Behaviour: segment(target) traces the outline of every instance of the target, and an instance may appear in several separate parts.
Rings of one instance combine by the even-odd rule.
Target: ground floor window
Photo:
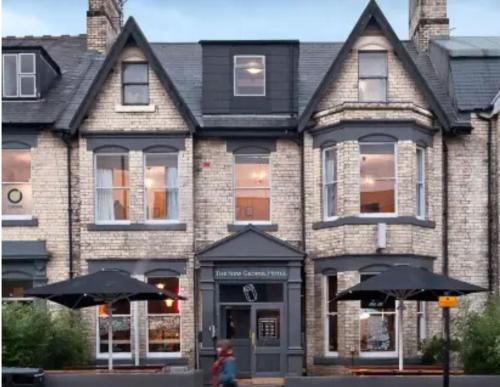
[[[33,287],[33,280],[23,279],[2,279],[2,297],[3,301],[32,301],[32,298],[26,297],[24,296],[25,291]]]
[[[338,323],[337,319],[338,317],[337,302],[333,300],[337,293],[338,288],[337,285],[337,275],[329,275],[325,277],[325,306],[324,310],[325,314],[325,344],[326,354],[331,356],[337,354],[338,348]]]
[[[130,303],[126,300],[122,300],[112,304],[112,314],[113,342],[112,353],[115,355],[130,355],[131,351],[131,320]],[[108,354],[108,311],[106,305],[100,305],[98,308],[98,346],[99,354]]]
[[[417,341],[418,349],[420,350],[422,346],[422,342],[427,338],[426,329],[426,305],[424,301],[418,301],[417,304]]]
[[[372,355],[376,356],[393,355],[397,351],[396,342],[397,335],[396,314],[396,300],[390,296],[378,299],[368,300],[361,301],[360,326],[360,354],[369,356]],[[376,274],[361,274],[361,281],[364,281]]]
[[[181,330],[179,300],[168,299],[163,301],[147,301],[147,317],[148,355],[152,356],[156,355],[163,356],[176,356],[180,355],[181,347]],[[150,277],[147,282],[160,288],[179,294],[179,278],[175,277]]]

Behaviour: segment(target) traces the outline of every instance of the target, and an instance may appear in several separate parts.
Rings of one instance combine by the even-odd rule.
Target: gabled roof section
[[[118,59],[126,44],[132,40],[143,52],[149,64],[156,73],[167,93],[186,121],[191,130],[194,131],[197,125],[196,119],[188,107],[186,103],[159,60],[134,18],[130,17],[127,21],[123,29],[111,48],[87,92],[75,115],[71,120],[67,128],[73,132],[77,130],[102,87],[108,76]]]
[[[469,132],[471,128],[471,124],[457,115],[446,92],[440,93],[441,86],[437,77],[430,82],[428,78],[431,74],[423,74],[414,59],[418,56],[418,53],[412,57],[394,31],[375,0],[371,0],[365,9],[348,38],[331,64],[323,79],[309,101],[306,107],[299,118],[299,131],[304,130],[310,118],[319,104],[320,100],[332,81],[336,78],[355,43],[371,22],[375,22],[391,44],[396,54],[402,62],[404,68],[413,78],[424,94],[430,106],[440,123],[446,131],[462,133],[463,132]]]
[[[303,259],[306,253],[286,242],[257,229],[256,227],[250,225],[237,233],[229,236],[215,243],[200,251],[196,254],[199,260],[235,260],[239,259],[244,260],[294,260]]]

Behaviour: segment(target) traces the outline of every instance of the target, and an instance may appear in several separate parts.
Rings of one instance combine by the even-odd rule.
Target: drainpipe
[[[304,164],[305,158],[305,140],[304,142],[305,133],[302,133],[302,137],[300,142],[301,146],[301,208],[302,212],[301,216],[302,228],[302,246],[304,253],[306,250],[306,221],[305,212],[306,208],[305,203],[305,168]],[[302,315],[301,324],[303,328],[302,330],[304,350],[303,363],[303,369],[307,369],[307,345],[306,322],[305,293],[306,279],[305,264],[303,264],[301,269],[302,275],[302,279],[301,294],[302,298],[301,303]],[[306,255],[305,259],[308,257]]]
[[[493,191],[492,187],[493,183],[492,172],[493,174],[492,159],[492,114],[477,113],[477,117],[482,120],[486,121],[488,126],[487,131],[487,215],[488,219],[487,234],[487,241],[488,271],[487,275],[488,279],[488,290],[493,293],[494,285],[493,255],[493,203],[492,197]]]
[[[73,238],[73,218],[72,195],[72,183],[71,179],[72,175],[71,170],[71,139],[70,135],[63,134],[62,138],[66,145],[67,151],[67,184],[68,206],[68,237],[69,265],[69,278],[73,278],[74,274],[74,269]]]
[[[449,241],[448,232],[449,199],[448,190],[449,168],[448,157],[448,148],[446,142],[446,137],[443,132],[442,143],[442,159],[443,181],[443,208],[442,217],[443,249],[442,254],[443,258],[442,267],[442,271],[444,275],[448,276],[449,270],[449,252],[448,245]],[[443,350],[443,387],[449,387],[450,348],[450,313],[449,308],[443,308],[442,314],[444,325],[444,330],[445,344]]]

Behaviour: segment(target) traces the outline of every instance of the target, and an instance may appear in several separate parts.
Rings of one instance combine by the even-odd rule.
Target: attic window
[[[266,89],[265,85],[266,81],[265,56],[249,55],[238,55],[234,57],[234,96],[266,96]]]
[[[34,53],[14,53],[10,54],[3,54],[3,98],[28,98],[37,96],[36,85],[36,58]]]
[[[359,52],[359,101],[366,102],[383,102],[387,100],[387,76],[388,78],[387,52],[364,51],[366,52]]]
[[[149,86],[148,63],[122,63],[122,99],[123,105],[149,105]]]

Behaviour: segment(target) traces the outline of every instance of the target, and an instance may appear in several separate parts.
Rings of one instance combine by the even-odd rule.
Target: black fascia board
[[[75,132],[78,128],[86,115],[95,98],[102,87],[107,77],[117,61],[122,51],[130,40],[134,41],[143,52],[149,64],[154,70],[163,86],[186,121],[192,133],[198,125],[196,119],[189,108],[158,59],[137,23],[133,17],[129,17],[123,29],[109,51],[97,75],[94,79],[75,115],[71,121],[70,126],[71,131]]]
[[[404,67],[416,81],[417,85],[421,87],[430,105],[437,117],[440,123],[446,131],[452,131],[454,126],[454,120],[447,115],[422,74],[399,39],[381,10],[375,0],[371,0],[365,9],[340,51],[338,56],[334,60],[306,107],[299,120],[299,131],[303,131],[306,127],[309,120],[313,112],[319,103],[322,96],[333,79],[336,79],[345,61],[356,41],[364,31],[373,18],[391,44],[396,54],[401,61]],[[470,124],[459,122],[457,126],[464,130],[470,128]]]
[[[30,53],[37,52],[49,63],[59,76],[61,76],[61,71],[59,66],[46,50],[43,46],[31,45],[6,45],[2,47],[2,51],[5,53],[13,52],[11,53],[25,53],[23,52]]]

